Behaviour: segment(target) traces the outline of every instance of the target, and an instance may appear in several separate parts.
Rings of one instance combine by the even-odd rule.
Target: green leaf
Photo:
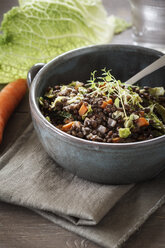
[[[120,106],[120,101],[118,97],[117,97],[114,102],[114,104],[118,109]]]
[[[123,138],[127,138],[131,133],[130,129],[128,128],[119,128],[119,137]]]
[[[109,22],[112,23],[114,23],[115,28],[113,29],[115,29],[114,32],[116,34],[118,34],[131,27],[132,25],[132,24],[121,18],[113,16],[110,16],[109,18]]]
[[[42,105],[44,105],[43,101],[44,101],[43,97],[39,97],[39,101],[40,105],[44,106]]]
[[[127,128],[133,128],[133,121],[129,118],[127,118],[124,123],[124,127]]]
[[[112,118],[116,119],[120,118],[118,117],[124,118],[124,112],[118,111],[118,110],[112,113]]]
[[[165,108],[161,105],[157,103],[155,104],[155,108],[162,118],[164,123],[165,123]]]
[[[164,132],[165,132],[165,129],[163,124],[159,119],[155,113],[151,113],[151,111],[147,116],[148,119],[153,121],[153,124],[150,124],[155,128],[161,130]]]
[[[127,117],[124,123],[124,127],[127,128],[128,128],[132,129],[134,126],[133,121],[138,119],[139,117],[139,116],[133,113],[128,117]]]
[[[111,75],[107,75],[105,79],[107,80],[105,81],[109,81],[107,82],[111,81]]]
[[[44,117],[48,120],[47,121],[51,122],[50,117],[48,116]]]
[[[68,113],[70,112],[64,111],[60,111],[59,114],[60,116],[67,119],[72,118],[72,114]]]
[[[52,109],[56,107],[56,103],[59,102],[63,101],[61,100],[65,98],[65,96],[59,96],[56,98],[55,99],[52,103],[51,101],[51,106],[50,106]]]
[[[54,98],[55,96],[55,94],[53,92],[53,88],[51,88],[48,93],[47,91],[44,96],[46,96],[48,98]]]
[[[154,87],[156,88],[151,88],[149,89],[149,93],[154,96],[163,96],[165,92],[164,87]]]
[[[19,0],[20,6],[12,8],[10,11],[5,14],[1,26],[2,33],[0,36],[0,82],[3,83],[11,81],[17,78],[26,78],[28,70],[36,63],[40,62],[42,63],[46,63],[60,54],[78,47],[82,47],[92,44],[108,43],[112,38],[114,34],[114,22],[109,22],[107,14],[102,4],[101,0],[23,0]]]

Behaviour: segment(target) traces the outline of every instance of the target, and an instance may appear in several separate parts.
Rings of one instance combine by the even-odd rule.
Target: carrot
[[[8,120],[15,109],[25,94],[26,92],[27,86],[26,79],[19,79],[15,81],[10,83],[1,90],[0,95],[0,144],[2,141],[2,139],[5,126]]]
[[[141,117],[144,117],[144,113],[145,115],[144,111],[140,111],[139,113]]]
[[[66,131],[70,130],[72,126],[74,123],[74,121],[72,121],[62,126],[61,130],[66,132]]]
[[[79,115],[82,116],[88,111],[88,110],[87,106],[83,103],[80,108],[79,111]]]
[[[103,109],[109,104],[106,102],[104,100],[101,106],[102,109],[103,107]]]
[[[117,138],[113,138],[112,141],[114,143],[118,143],[120,141],[120,137],[115,137]]]
[[[101,84],[100,85],[99,87],[101,88],[105,86],[107,84],[105,82]]]
[[[108,104],[113,104],[113,100],[111,98],[106,101],[103,101],[102,106],[101,104],[101,108],[105,108]]]
[[[110,97],[107,101],[108,104],[113,104],[113,101]]]
[[[143,117],[141,117],[137,119],[137,126],[139,127],[148,126],[149,124],[149,122]]]
[[[70,123],[73,119],[65,119],[64,122],[66,124]]]

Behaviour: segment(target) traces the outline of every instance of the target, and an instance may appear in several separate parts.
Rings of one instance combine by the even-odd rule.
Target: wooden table
[[[2,202],[0,202],[0,248],[76,248],[98,248],[99,246],[87,240],[61,228],[31,211],[27,209]],[[135,235],[125,244],[125,248],[165,248],[165,205],[153,215],[149,219]],[[19,106],[10,120],[5,131],[4,139],[3,143],[0,147],[0,155],[11,146],[16,139],[20,134],[20,130],[13,130],[12,126],[19,121],[22,124],[25,118],[29,118],[28,95],[23,100],[21,106]],[[127,0],[102,0],[108,12],[125,18],[125,19],[130,20],[130,9]],[[117,36],[113,39],[112,43],[132,43],[131,30],[129,30]],[[0,17],[2,20],[2,14],[12,6],[17,4],[17,0],[1,0],[0,5]]]

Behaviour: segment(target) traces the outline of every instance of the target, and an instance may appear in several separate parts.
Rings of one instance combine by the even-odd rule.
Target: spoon
[[[125,82],[125,83],[130,85],[134,84],[141,79],[146,76],[164,66],[165,66],[165,55],[164,55],[158,59],[154,62],[139,72]]]

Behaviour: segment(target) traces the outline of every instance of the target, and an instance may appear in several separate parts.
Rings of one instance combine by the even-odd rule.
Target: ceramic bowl
[[[49,85],[55,85],[60,83],[65,84],[75,80],[86,82],[90,77],[91,72],[95,70],[99,71],[104,68],[111,69],[114,76],[122,81],[125,81],[151,63],[163,54],[157,51],[136,46],[124,45],[99,45],[95,46],[91,46],[74,50],[61,55],[55,58],[47,64],[38,64],[32,67],[28,74],[30,108],[34,127],[43,146],[49,155],[61,166],[78,176],[94,182],[109,184],[124,184],[133,183],[146,180],[155,177],[158,173],[164,169],[165,153],[165,135],[151,140],[131,143],[102,143],[90,141],[75,137],[61,131],[48,122],[39,110],[38,99]],[[140,83],[141,85],[160,86],[165,85],[165,69],[162,68],[143,79]]]

